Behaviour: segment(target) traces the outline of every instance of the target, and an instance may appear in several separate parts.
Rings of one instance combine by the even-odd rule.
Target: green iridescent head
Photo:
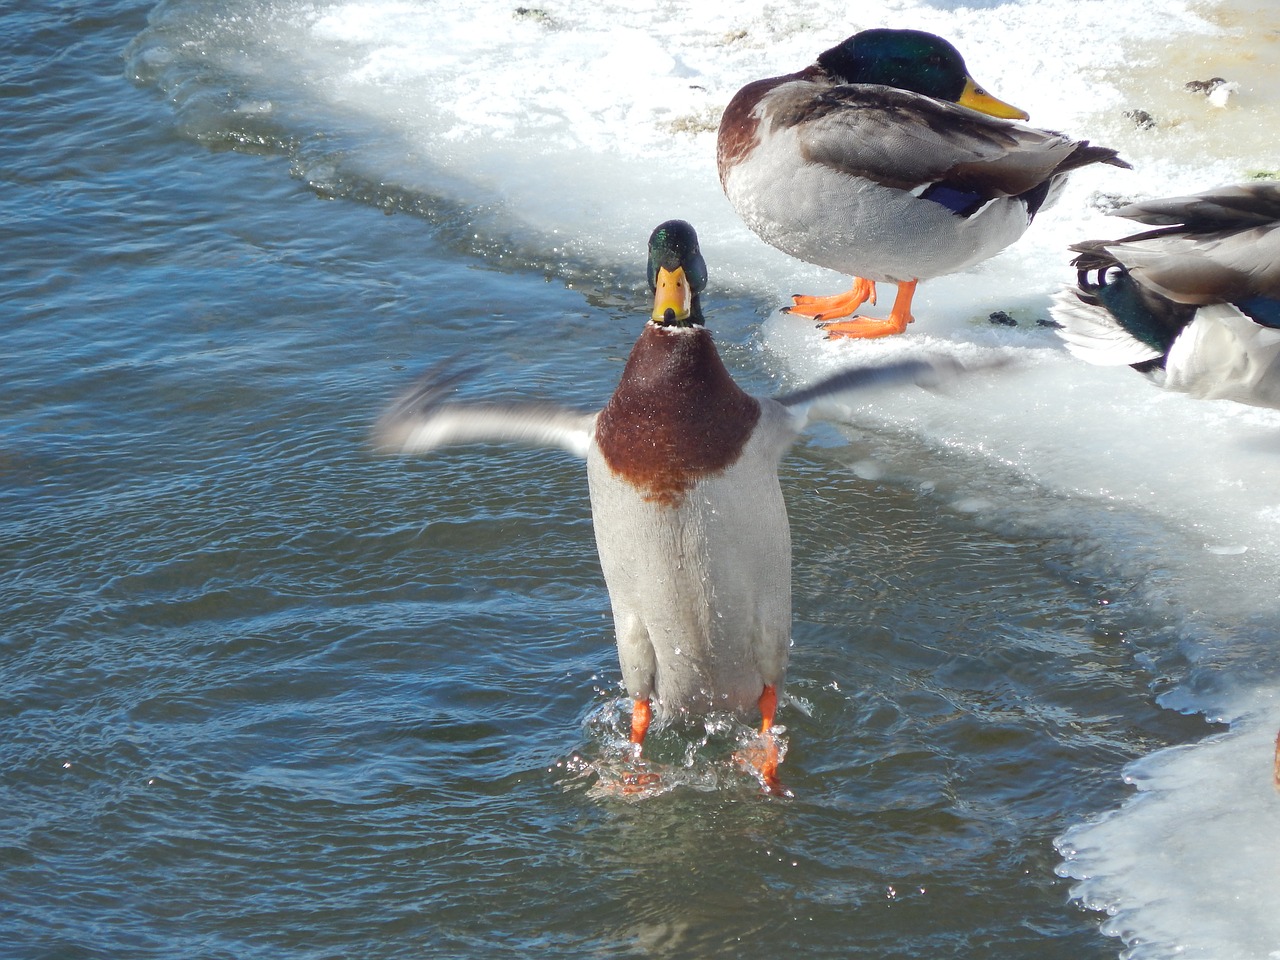
[[[707,284],[707,267],[699,249],[697,236],[692,226],[683,220],[669,220],[658,226],[649,238],[648,283],[654,294],[653,322],[661,326],[689,327],[702,325],[703,320],[698,296]]]

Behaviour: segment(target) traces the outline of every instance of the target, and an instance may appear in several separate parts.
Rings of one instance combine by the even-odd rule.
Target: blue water
[[[867,432],[853,446],[831,431],[800,447],[783,470],[795,538],[795,639],[784,773],[795,800],[767,798],[731,764],[732,731],[668,730],[653,745],[675,788],[639,802],[600,789],[623,729],[607,597],[595,558],[581,466],[565,456],[517,451],[403,462],[372,456],[367,432],[380,407],[423,365],[459,354],[485,361],[471,394],[545,395],[589,408],[606,398],[644,315],[641,235],[633,269],[500,249],[470,228],[472,210],[429,194],[323,195],[293,175],[292,159],[273,145],[193,140],[159,89],[130,81],[122,51],[145,28],[151,5],[116,1],[0,13],[4,52],[0,286],[5,390],[0,393],[0,657],[0,955],[10,958],[409,958],[561,955],[567,957],[1112,957],[1117,949],[1054,874],[1054,836],[1127,795],[1117,773],[1132,758],[1203,735],[1206,724],[1157,707],[1154,697],[1185,670],[1158,619],[1124,605],[1126,583],[1081,555],[1069,531],[1011,532],[985,527],[906,478],[859,479],[845,464],[906,440]],[[755,391],[778,384],[757,343],[761,304],[723,294],[707,308],[730,368]]]

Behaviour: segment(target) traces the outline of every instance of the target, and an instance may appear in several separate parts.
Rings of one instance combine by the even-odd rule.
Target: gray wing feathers
[[[941,389],[970,373],[1004,367],[1009,362],[1001,357],[964,365],[951,357],[932,357],[923,359],[908,360],[876,366],[853,367],[836,373],[806,387],[774,398],[790,411],[797,432],[811,421],[842,419],[848,415],[847,406],[841,401],[851,392],[909,384],[913,384],[932,390]]]
[[[444,446],[473,443],[513,443],[525,446],[559,448],[581,458],[586,458],[596,416],[549,403],[443,402],[443,398],[466,374],[440,377],[431,372],[395,402],[379,419],[374,432],[374,444],[382,453],[423,454]]]
[[[1092,147],[1061,134],[979,114],[974,111],[904,91],[889,90],[876,86],[852,85],[835,88],[821,99],[804,121],[803,148],[809,160],[905,189],[938,180],[957,180],[994,196],[1018,196],[1063,171],[1087,162],[1104,162],[1127,166],[1112,150]]]
[[[1153,225],[1156,229],[1099,245],[1129,270],[1134,279],[1163,296],[1180,303],[1202,305],[1225,301],[1235,302],[1255,296],[1280,297],[1280,181],[1265,181],[1218,188],[1198,194],[1144,201],[1117,209],[1114,215]]]
[[[1178,226],[1189,232],[1230,231],[1280,222],[1280,181],[1261,181],[1208,190],[1198,194],[1136,202],[1116,210],[1114,215],[1153,225]]]
[[[1177,302],[1201,305],[1216,302],[1237,300],[1256,295],[1280,297],[1280,225],[1270,224],[1227,234],[1150,236],[1107,243],[1104,248],[1124,265],[1138,281]]]

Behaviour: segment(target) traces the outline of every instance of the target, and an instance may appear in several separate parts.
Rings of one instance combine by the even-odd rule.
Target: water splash
[[[770,792],[760,773],[761,760],[770,746],[777,750],[779,762],[785,758],[788,744],[782,725],[764,734],[728,713],[717,713],[650,732],[643,755],[629,739],[630,698],[613,697],[596,705],[583,721],[588,743],[553,768],[557,784],[567,790],[583,790],[595,799],[643,801],[682,789],[703,792]]]

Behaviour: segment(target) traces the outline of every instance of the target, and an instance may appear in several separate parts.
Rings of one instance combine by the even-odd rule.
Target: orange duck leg
[[[915,322],[911,312],[911,304],[918,281],[913,280],[899,283],[895,301],[888,316],[883,319],[864,317],[854,317],[850,319],[824,322],[819,324],[825,331],[828,338],[846,337],[859,338],[872,338],[900,334],[904,332],[908,324]]]

